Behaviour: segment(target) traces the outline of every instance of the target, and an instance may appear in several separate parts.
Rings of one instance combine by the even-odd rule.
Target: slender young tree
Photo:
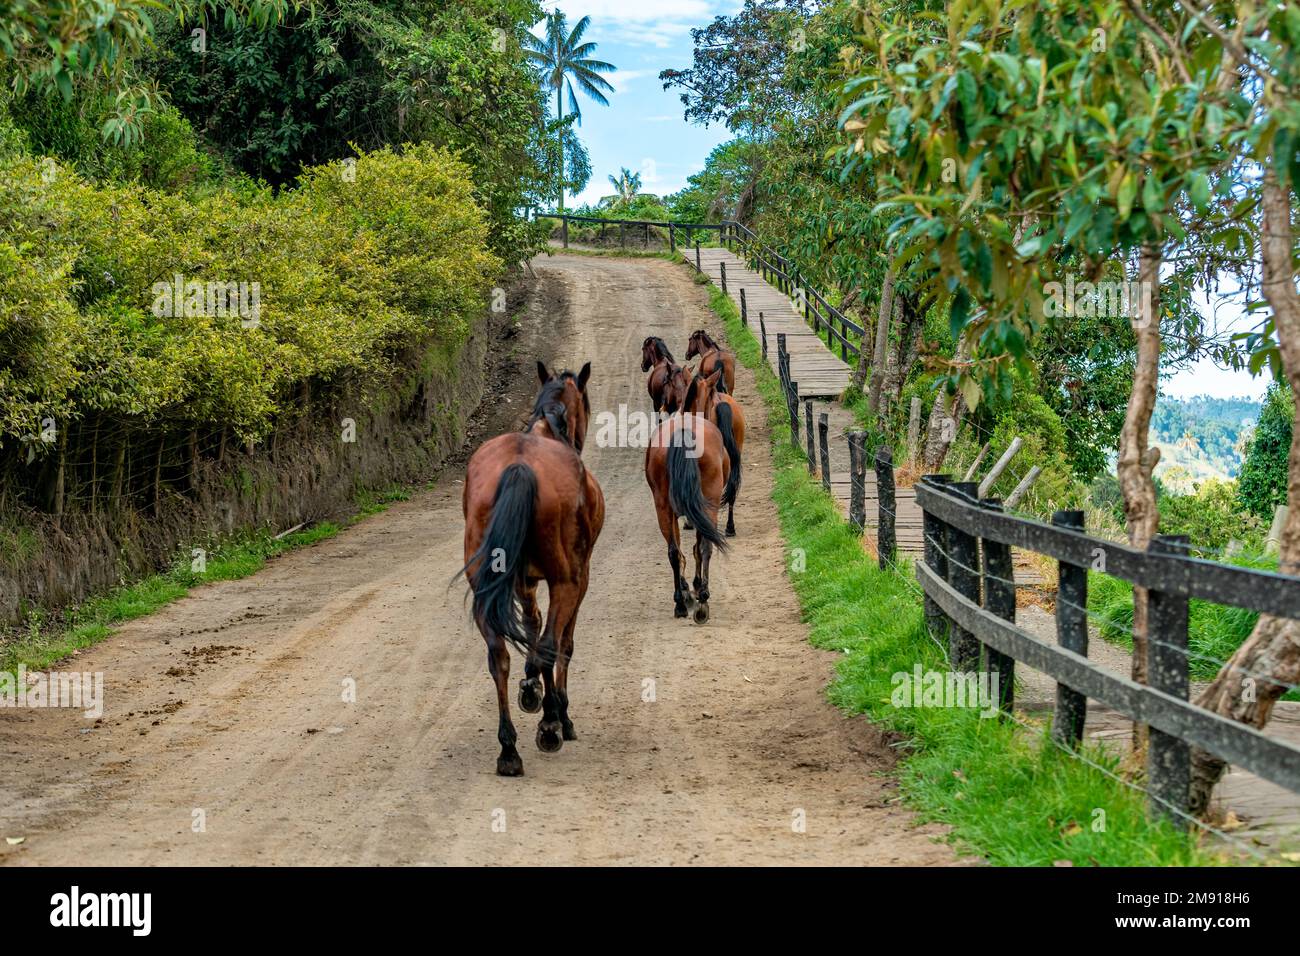
[[[590,17],[585,16],[569,31],[566,15],[558,9],[547,15],[545,37],[527,34],[528,55],[542,70],[544,83],[555,91],[557,119],[564,120],[564,93],[567,88],[570,117],[576,125],[581,126],[581,112],[573,84],[599,104],[609,106],[605,92],[613,92],[613,86],[599,74],[614,72],[617,68],[611,64],[591,57],[598,44],[582,41],[590,23]],[[559,144],[558,209],[563,212],[565,187],[563,133],[561,128]]]

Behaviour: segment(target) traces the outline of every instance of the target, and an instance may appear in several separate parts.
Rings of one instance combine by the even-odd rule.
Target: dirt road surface
[[[834,656],[810,648],[783,568],[766,433],[754,404],[734,547],[713,563],[712,621],[703,627],[672,618],[670,571],[642,472],[643,449],[597,446],[594,426],[584,455],[606,491],[608,518],[594,557],[591,587],[579,618],[570,688],[578,740],[547,756],[532,745],[537,715],[515,713],[526,776],[497,778],[496,710],[483,642],[467,618],[463,584],[448,587],[461,559],[460,467],[453,467],[429,489],[315,547],[285,555],[251,578],[206,586],[70,660],[63,669],[104,672],[106,705],[97,723],[71,710],[0,710],[0,834],[24,842],[0,845],[0,861],[9,864],[950,864],[958,861],[936,825],[918,826],[882,773],[892,765],[892,750],[864,719],[845,719],[823,697]],[[638,348],[645,334],[658,334],[682,351],[692,328],[718,325],[686,270],[664,261],[558,256],[535,262],[539,280],[518,338],[513,390],[485,410],[485,425],[514,428],[533,392],[532,351],[574,370],[591,358],[593,412],[646,407]],[[739,369],[738,397],[756,403],[753,378]],[[356,701],[343,700],[354,680]]]

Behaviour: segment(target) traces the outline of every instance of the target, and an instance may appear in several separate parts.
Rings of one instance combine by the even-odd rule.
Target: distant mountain
[[[1205,396],[1181,399],[1160,395],[1151,421],[1151,440],[1161,451],[1161,460],[1155,474],[1166,487],[1179,492],[1192,492],[1196,484],[1212,478],[1235,479],[1241,467],[1246,445],[1261,411],[1261,402],[1244,397],[1223,399]]]

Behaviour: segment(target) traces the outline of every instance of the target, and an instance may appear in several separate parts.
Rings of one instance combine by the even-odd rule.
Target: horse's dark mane
[[[721,350],[719,345],[715,340],[714,341],[706,330],[701,329],[696,331],[695,335],[698,336],[705,345],[712,349],[716,349]]]
[[[569,442],[567,410],[561,398],[563,394],[567,380],[577,381],[576,373],[566,370],[559,375],[547,381],[538,392],[532,413],[524,431],[530,430],[538,420],[545,419],[553,435],[561,441]],[[590,402],[585,390],[581,392],[585,412],[590,413]]]
[[[568,441],[567,410],[561,398],[565,387],[565,375],[572,377],[570,373],[565,374],[551,379],[543,384],[537,395],[532,413],[525,430],[530,430],[537,421],[545,419],[553,435],[561,441]]]
[[[652,343],[660,357],[667,360],[671,363],[675,361],[674,357],[663,339],[659,337],[651,337]]]

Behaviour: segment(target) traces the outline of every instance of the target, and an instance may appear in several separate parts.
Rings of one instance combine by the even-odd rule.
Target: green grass
[[[247,532],[222,541],[204,556],[203,571],[196,571],[191,548],[180,549],[171,568],[90,599],[56,617],[33,613],[24,627],[0,633],[0,672],[15,672],[20,665],[31,671],[44,669],[79,650],[92,646],[108,637],[117,626],[149,614],[186,595],[195,587],[217,581],[235,580],[249,576],[264,567],[270,559],[291,550],[306,547],[329,538],[365,517],[384,511],[394,501],[407,500],[411,493],[399,487],[381,491],[362,491],[354,498],[358,511],[344,523],[321,522],[277,539],[268,531]]]
[[[1211,681],[1220,670],[1220,661],[1227,661],[1252,633],[1259,616],[1259,612],[1192,599],[1189,603],[1188,624],[1189,667],[1191,680]],[[1090,571],[1088,579],[1088,606],[1099,626],[1100,636],[1108,642],[1132,650],[1132,640],[1133,608],[1132,585],[1128,582]],[[1300,692],[1292,690],[1281,699],[1300,700]],[[1268,568],[1267,561],[1251,562]]]
[[[907,753],[898,772],[904,797],[924,818],[949,824],[958,850],[978,854],[994,864],[1047,866],[1062,860],[1078,865],[1136,866],[1201,865],[1220,861],[1191,836],[1148,817],[1143,795],[1051,746],[1042,727],[1025,729],[1004,720],[981,718],[975,710],[952,708],[899,708],[891,703],[894,673],[910,673],[918,662],[924,670],[947,670],[945,654],[925,631],[919,585],[911,578],[911,567],[882,571],[806,469],[802,455],[789,444],[785,408],[776,377],[762,361],[759,343],[741,324],[733,303],[711,284],[710,302],[740,360],[755,371],[773,435],[776,482],[773,496],[787,545],[788,569],[815,646],[842,652],[828,695],[837,706],[905,736]],[[1117,773],[1116,758],[1092,745],[1083,751],[1090,761]]]

